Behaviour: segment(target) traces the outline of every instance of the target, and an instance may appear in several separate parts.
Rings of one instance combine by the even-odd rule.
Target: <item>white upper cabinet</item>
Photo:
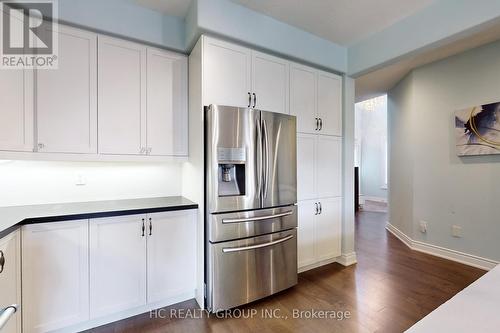
[[[59,41],[58,70],[37,70],[36,81],[37,136],[38,142],[37,149],[41,152],[64,153],[97,153],[97,35],[77,29],[60,26],[58,34]]]
[[[33,96],[34,89],[33,86],[33,70],[2,70],[0,77],[0,89],[2,93],[0,100],[0,150],[9,151],[33,151],[34,145],[34,119]]]
[[[188,122],[187,103],[188,99],[187,92],[187,57],[179,54],[156,49],[148,48],[147,53],[147,146],[149,155],[163,155],[188,156]]]
[[[23,333],[55,331],[85,321],[89,319],[89,265],[88,232],[88,220],[47,223],[22,226],[22,267]]]
[[[316,71],[311,68],[295,64],[291,64],[290,75],[290,114],[297,116],[297,132],[308,133],[316,133],[318,128],[316,112],[317,103],[316,84]]]
[[[291,64],[290,75],[290,113],[297,116],[297,132],[312,133],[327,135],[342,136],[342,78],[337,75],[296,64]]]
[[[316,189],[318,198],[333,197],[342,196],[342,138],[338,137],[321,135],[317,136],[316,155]]]
[[[90,318],[95,318],[115,313],[146,304],[146,215],[131,215],[116,217],[94,219],[90,221]]]
[[[1,263],[0,268],[0,310],[11,305],[21,305],[21,308],[11,317],[6,326],[2,329],[1,333],[21,333],[21,313],[22,309],[21,298],[21,260],[20,237],[20,231],[16,231],[0,239],[0,259]]]
[[[98,59],[99,63],[98,78],[98,105],[99,109],[98,122],[99,153],[108,154],[138,155],[144,153],[146,148],[146,47],[138,44],[111,38],[99,36]]]
[[[148,279],[147,288],[147,297],[148,303],[152,303],[186,294],[192,294],[196,287],[196,211],[175,211],[173,212],[167,212],[148,214],[148,224],[147,231],[148,235],[147,246],[147,275]]]
[[[288,114],[289,112],[288,104],[289,98],[289,62],[283,59],[272,56],[260,52],[252,51],[252,95],[252,107],[262,110]]]
[[[339,136],[342,136],[342,79],[340,76],[330,73],[319,71],[318,74],[318,83],[317,87],[318,91],[318,117],[320,120],[320,134]]]
[[[331,259],[341,255],[341,227],[342,211],[341,206],[342,202],[341,198],[320,199],[319,206],[319,214],[315,215],[315,256],[318,261]]]
[[[249,107],[251,103],[251,50],[246,48],[212,38],[204,37],[203,52],[203,69],[204,105],[214,104],[235,106],[242,107]]]

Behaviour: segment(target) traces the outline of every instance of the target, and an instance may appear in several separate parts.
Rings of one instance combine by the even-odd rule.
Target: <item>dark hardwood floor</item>
[[[190,314],[198,316],[203,314],[203,318],[175,318],[178,309],[197,309],[195,301],[189,301],[164,309],[165,318],[150,319],[150,314],[145,314],[90,330],[95,333],[114,332],[312,332],[401,332],[408,328],[485,273],[481,270],[421,253],[412,251],[385,230],[386,213],[360,212],[356,220],[356,232],[358,264],[349,267],[333,264],[300,274],[298,285],[284,292],[241,308],[241,312],[233,312],[234,316],[244,315],[249,317],[253,308],[257,313],[251,318],[229,318],[221,319],[198,312]],[[335,310],[327,315],[351,314],[348,319],[294,318],[294,310]],[[268,318],[262,315],[261,310],[276,309],[275,314],[280,318]],[[175,316],[170,316],[172,310]]]

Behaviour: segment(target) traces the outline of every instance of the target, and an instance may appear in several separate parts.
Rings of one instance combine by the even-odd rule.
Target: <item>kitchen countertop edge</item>
[[[19,216],[15,221],[11,221],[10,225],[0,227],[0,239],[15,231],[23,225],[31,224],[79,220],[141,214],[197,209],[199,205],[183,197],[164,197],[162,198],[153,198],[131,199],[107,201],[99,201],[79,203],[68,203],[11,207],[0,207],[0,213],[2,209],[12,211],[23,210],[27,211],[24,215],[22,213],[14,214]],[[57,214],[52,211],[56,206],[61,208],[72,205],[98,205],[102,203],[103,208],[98,211],[82,211]],[[105,209],[106,203],[111,203],[115,206],[121,202],[145,202],[132,207],[109,209]],[[47,207],[48,214],[42,214],[38,213],[32,216],[28,211],[34,208]],[[148,202],[156,201],[165,200],[164,204],[156,202],[148,207]],[[5,218],[1,215],[0,218]]]

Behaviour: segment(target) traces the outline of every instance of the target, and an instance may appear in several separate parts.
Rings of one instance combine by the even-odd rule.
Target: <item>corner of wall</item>
[[[388,193],[389,203],[389,222],[400,230],[409,237],[413,238],[413,222],[414,218],[413,207],[413,194],[414,158],[412,149],[413,143],[413,122],[414,114],[413,71],[409,73],[388,92],[387,98],[387,109],[388,122],[387,126],[388,134],[389,182],[389,189]]]

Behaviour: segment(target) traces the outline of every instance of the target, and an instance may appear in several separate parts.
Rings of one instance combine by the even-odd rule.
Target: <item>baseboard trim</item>
[[[500,263],[499,262],[491,259],[485,258],[470,254],[450,249],[419,241],[413,240],[396,227],[388,222],[386,223],[386,229],[411,249],[417,251],[464,264],[470,266],[486,270],[490,270]]]
[[[366,200],[371,201],[384,203],[388,203],[388,199],[387,198],[371,196],[360,195],[360,201],[362,201],[364,203]]]
[[[357,257],[355,252],[352,252],[347,254],[343,254],[338,258],[337,262],[342,265],[345,266],[349,266],[357,263]]]
[[[339,257],[335,257],[337,258],[333,258],[325,260],[324,260],[307,265],[303,266],[298,268],[298,273],[300,273],[317,268],[322,266],[336,262]]]
[[[323,260],[310,264],[303,266],[298,268],[298,273],[300,273],[313,269],[336,262],[344,266],[349,266],[357,263],[357,259],[355,251],[351,253],[347,254],[342,254],[341,256],[333,258]]]
[[[105,316],[94,319],[90,319],[81,323],[52,331],[55,333],[59,333],[80,332],[121,320],[123,320],[138,315],[148,313],[154,313],[154,310],[162,308],[192,299],[195,297],[195,290],[183,292],[178,295],[165,300],[153,303],[135,308],[122,311],[121,312]]]

